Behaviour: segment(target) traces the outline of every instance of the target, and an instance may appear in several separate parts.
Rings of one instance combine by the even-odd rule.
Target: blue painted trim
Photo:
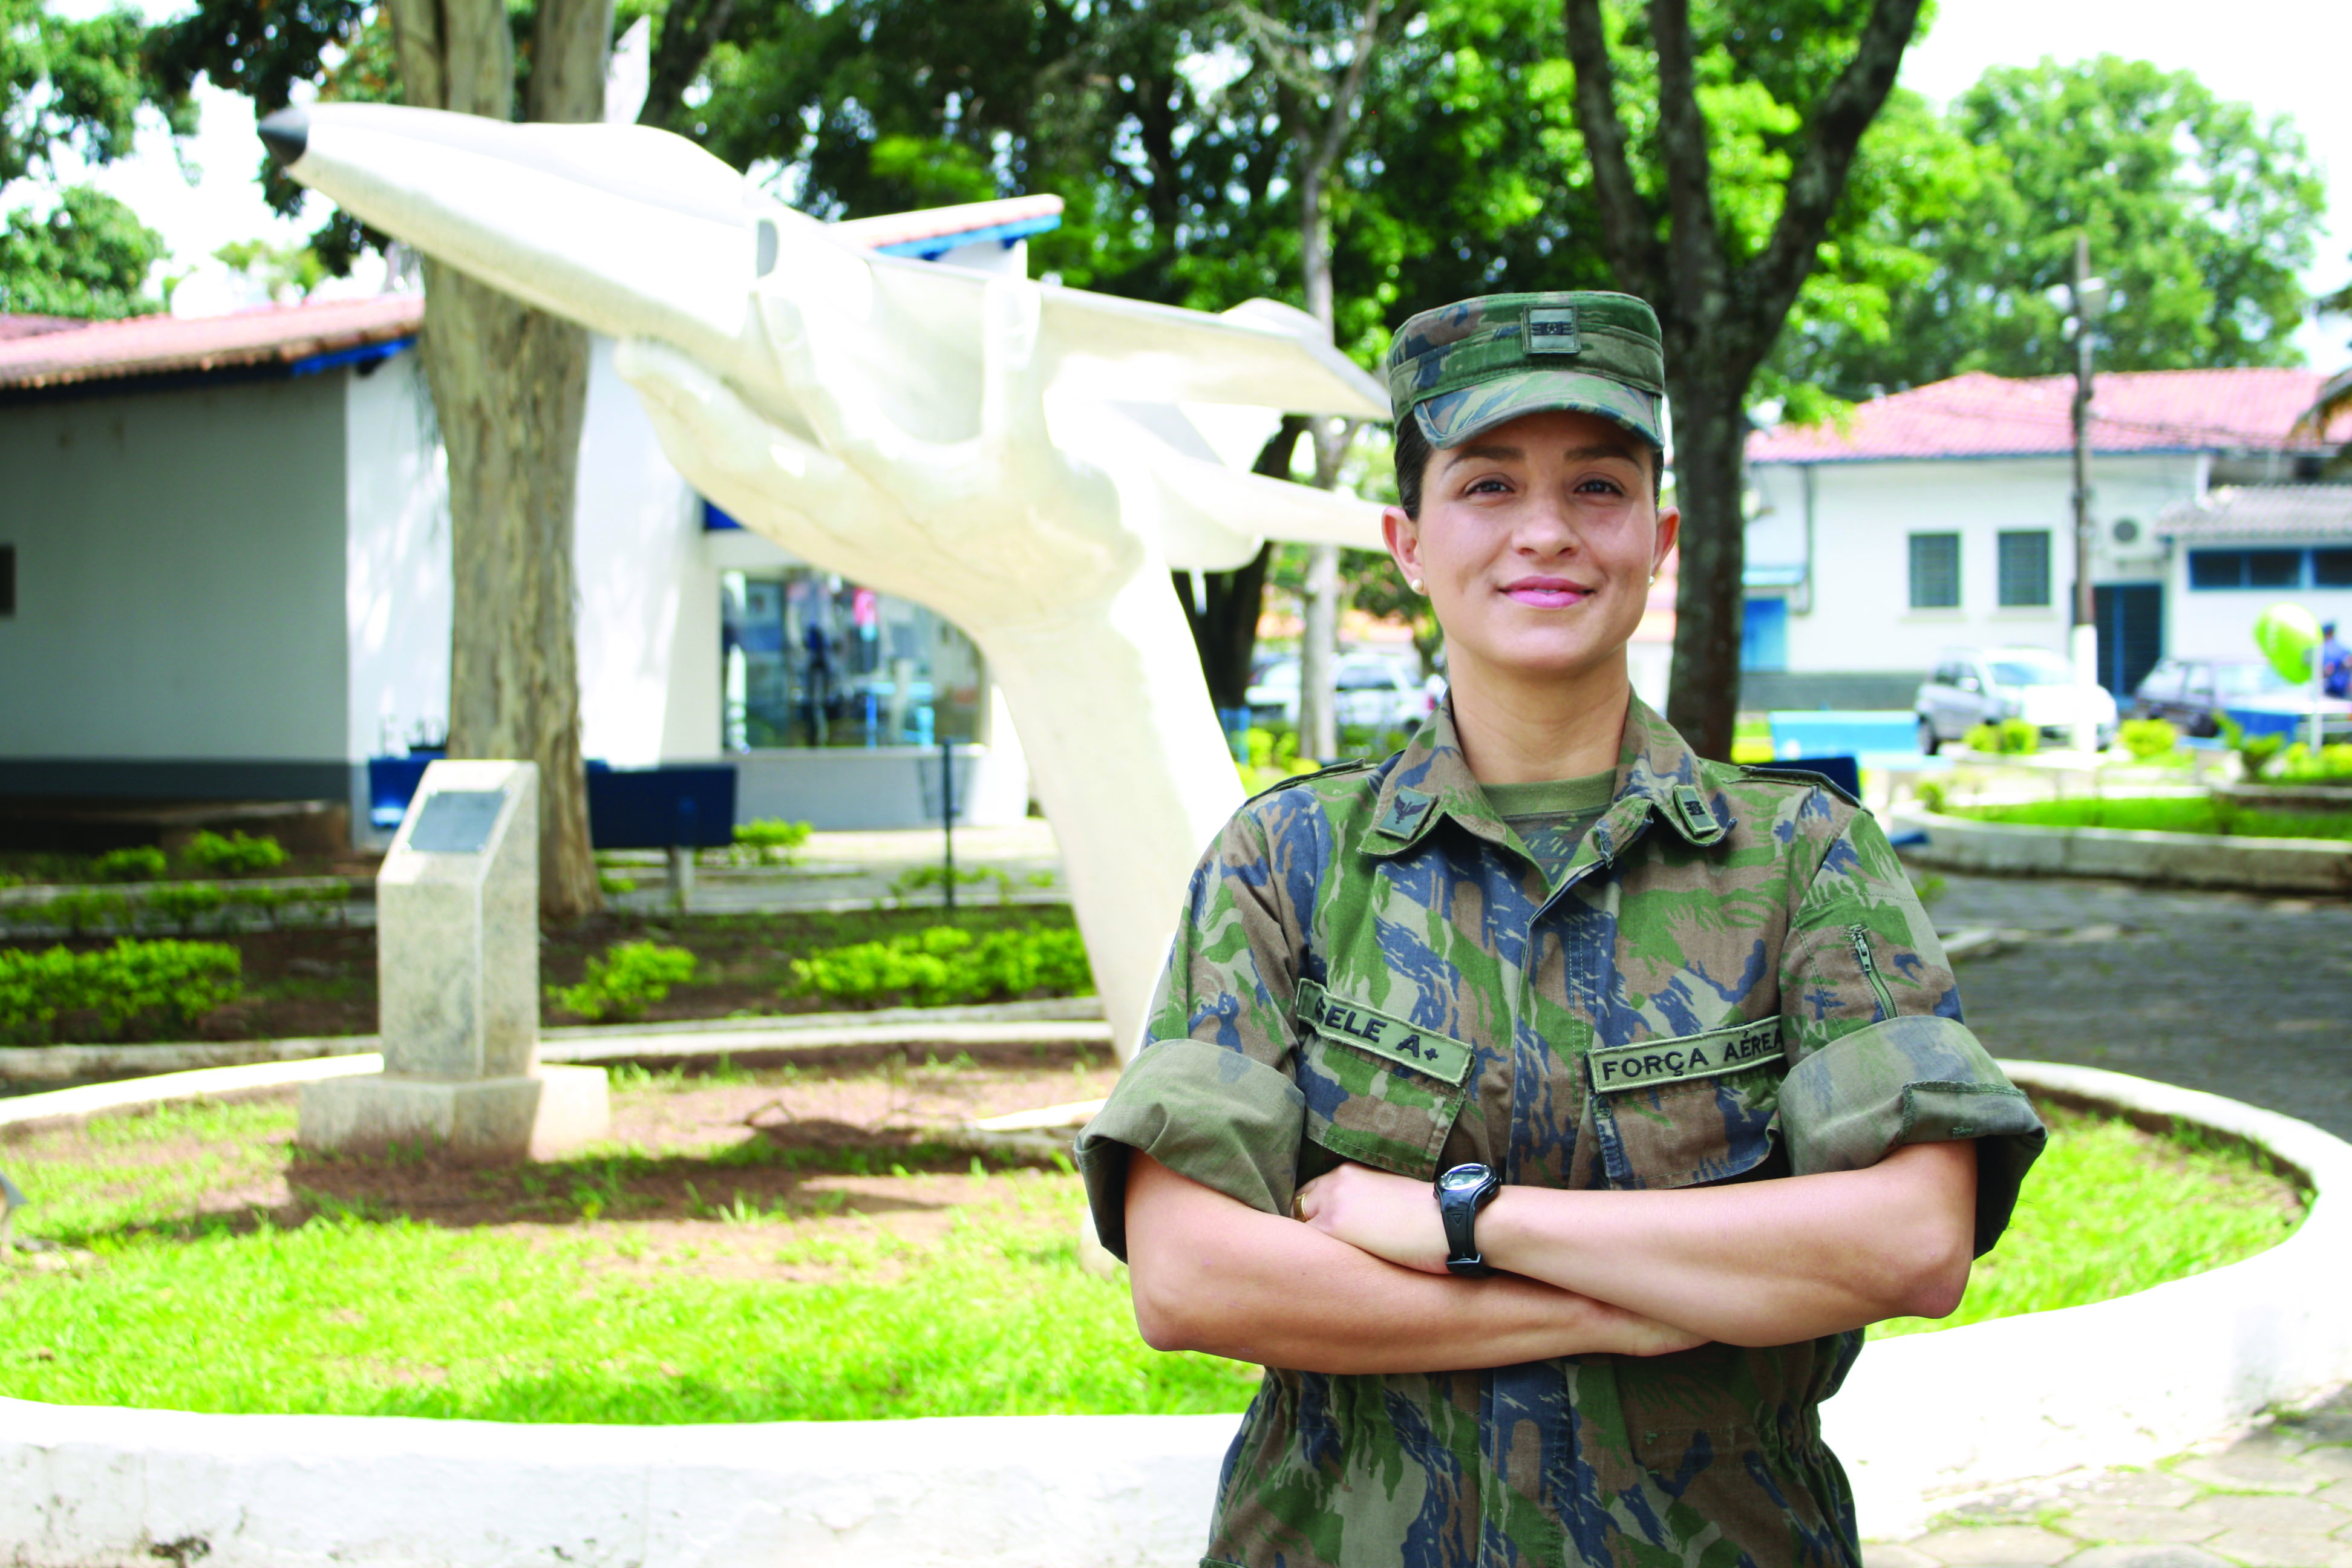
[[[379,362],[397,355],[414,345],[417,339],[412,335],[382,342],[365,344],[294,361],[289,366],[286,374],[291,378],[320,374],[334,369]]]
[[[1049,215],[948,235],[936,236],[873,247],[877,254],[936,260],[953,249],[994,241],[1007,247],[1026,237],[1058,228],[1061,220],[1058,215]]]
[[[744,531],[743,525],[720,508],[718,504],[705,498],[702,500],[704,531]]]

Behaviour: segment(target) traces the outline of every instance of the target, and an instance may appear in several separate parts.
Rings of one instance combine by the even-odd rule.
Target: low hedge
[[[937,925],[909,935],[821,950],[793,963],[795,993],[846,1001],[878,1002],[904,997],[921,1006],[983,1003],[1034,994],[1091,994],[1095,987],[1082,939],[1076,931],[1059,927],[1017,927],[976,935],[957,926]]]
[[[106,949],[78,952],[59,945],[37,952],[28,949],[0,949],[0,1035],[16,1043],[45,1044],[58,1016],[80,1012],[94,1013],[110,1033],[119,1033],[133,1022],[157,1019],[184,1027],[239,996],[243,988],[239,951],[226,944],[171,940],[123,940]]]

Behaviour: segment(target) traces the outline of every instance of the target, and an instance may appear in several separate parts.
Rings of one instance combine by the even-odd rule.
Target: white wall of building
[[[2295,588],[2194,589],[2188,584],[2188,553],[2191,548],[2342,548],[2346,542],[2341,539],[2181,540],[2173,549],[2167,579],[2168,607],[2168,656],[2184,658],[2257,658],[2262,655],[2252,638],[2254,621],[2266,608],[2284,603],[2303,605],[2324,623],[2333,620],[2352,630],[2352,589]]]
[[[1748,531],[1749,568],[1802,568],[1811,554],[1810,585],[1790,590],[1787,668],[1799,672],[1925,671],[1946,646],[2024,645],[2065,650],[2074,572],[2071,465],[2065,458],[1828,463],[1812,468],[1810,530],[1806,470],[1795,465],[1760,465],[1753,471],[1762,507]],[[2168,564],[2151,525],[2165,505],[2200,494],[2205,460],[2195,454],[2105,457],[2094,463],[2095,582],[2160,581]],[[2050,602],[2046,606],[2002,607],[1998,594],[1999,534],[2012,531],[2045,531],[2051,534]],[[1960,535],[1960,605],[1953,609],[1910,607],[1910,534],[1950,531]],[[2127,547],[2116,542],[2116,523],[2132,520],[2137,538]]]
[[[649,766],[667,760],[708,760],[719,752],[720,712],[718,574],[703,557],[699,499],[666,459],[638,397],[613,371],[613,340],[593,336],[575,510],[575,560],[583,753],[620,767]]]
[[[418,353],[412,348],[347,381],[345,616],[347,625],[349,699],[346,754],[354,763],[377,755],[397,755],[410,743],[446,737],[453,606],[452,561],[446,468]]]
[[[0,540],[17,550],[17,613],[0,621],[0,757],[15,761],[345,764],[347,754],[345,370],[293,380],[71,398],[0,407]]]

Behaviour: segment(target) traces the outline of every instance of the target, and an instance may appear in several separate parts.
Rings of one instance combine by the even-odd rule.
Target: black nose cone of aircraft
[[[282,168],[289,167],[302,156],[307,147],[308,125],[307,110],[299,107],[289,107],[277,111],[261,120],[257,128],[273,160]]]

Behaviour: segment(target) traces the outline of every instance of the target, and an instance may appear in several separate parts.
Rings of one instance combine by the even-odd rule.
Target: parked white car
[[[2118,723],[2116,699],[2104,687],[2078,688],[2069,661],[2055,653],[2036,647],[2001,647],[1990,649],[1952,648],[1945,650],[1915,700],[1921,751],[1933,755],[1943,742],[1959,741],[1977,725],[2020,718],[2035,728],[2045,744],[2071,744],[2080,705],[2087,694],[2098,745],[2102,750],[2113,742]]]
[[[1340,726],[1362,726],[1376,730],[1410,728],[1431,710],[1423,682],[1405,660],[1377,654],[1343,655],[1335,670],[1335,717]],[[1300,661],[1289,657],[1268,665],[1246,692],[1254,720],[1297,723]]]

